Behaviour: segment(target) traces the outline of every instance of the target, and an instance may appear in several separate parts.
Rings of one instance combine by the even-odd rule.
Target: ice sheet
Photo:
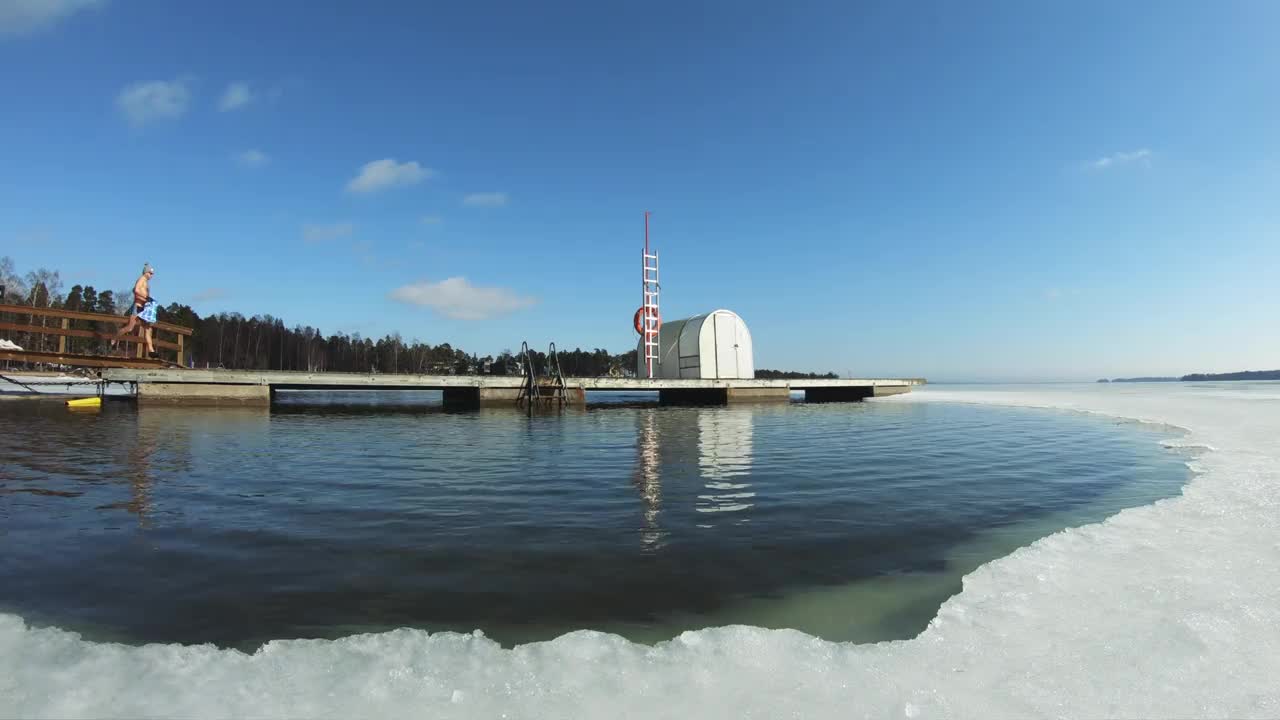
[[[410,717],[608,718],[876,717],[1280,717],[1280,386],[1273,384],[1166,384],[948,390],[929,388],[884,402],[973,402],[1071,409],[1180,426],[1190,432],[1183,442],[1209,448],[1182,496],[1121,512],[1103,523],[1061,531],[973,571],[919,638],[869,646],[831,643],[796,632],[733,627],[690,632],[653,648],[587,630],[506,651],[482,636],[402,630],[330,641],[274,640],[252,655],[210,647],[130,646],[87,642],[58,629],[31,629],[17,616],[0,616],[0,717]]]

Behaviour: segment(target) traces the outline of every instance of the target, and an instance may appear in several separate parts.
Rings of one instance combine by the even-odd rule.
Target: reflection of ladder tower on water
[[[659,262],[657,250],[650,251],[649,242],[649,212],[645,211],[645,245],[642,256],[643,272],[643,301],[640,315],[642,324],[640,329],[643,341],[645,368],[649,379],[655,378],[656,365],[660,362],[659,349],[659,329],[660,325],[659,302]]]

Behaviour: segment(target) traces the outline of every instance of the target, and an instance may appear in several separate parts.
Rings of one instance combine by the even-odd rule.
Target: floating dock
[[[276,390],[441,390],[446,407],[515,406],[526,378],[518,376],[378,374],[326,372],[256,371],[111,368],[102,371],[102,378],[110,383],[123,383],[135,387],[138,403],[190,405],[269,405]],[[911,388],[925,383],[924,379],[687,379],[583,378],[565,377],[565,397],[570,405],[585,405],[587,392],[623,392],[656,391],[663,404],[720,404],[750,402],[784,402],[790,400],[792,391],[803,391],[807,402],[845,402],[909,392]]]

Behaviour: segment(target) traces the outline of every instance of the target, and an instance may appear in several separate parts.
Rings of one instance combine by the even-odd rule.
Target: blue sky
[[[644,210],[651,210],[654,245],[661,251],[664,316],[673,319],[723,306],[741,313],[754,333],[758,366],[942,379],[1064,379],[1280,367],[1280,43],[1280,4],[1268,2],[984,3],[452,3],[168,2],[161,0],[0,0],[0,251],[23,268],[61,269],[65,283],[127,288],[144,260],[158,266],[154,295],[208,312],[271,313],[293,324],[454,344],[483,354],[530,344],[632,348]]]

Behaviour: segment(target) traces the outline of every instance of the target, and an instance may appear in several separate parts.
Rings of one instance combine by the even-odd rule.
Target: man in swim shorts
[[[112,342],[113,347],[121,338],[130,333],[140,322],[142,326],[142,335],[146,345],[148,356],[152,358],[158,357],[153,344],[151,325],[157,321],[157,303],[149,296],[149,282],[155,273],[155,269],[148,263],[144,263],[144,268],[133,289],[133,302],[132,313],[124,326],[116,335]]]

